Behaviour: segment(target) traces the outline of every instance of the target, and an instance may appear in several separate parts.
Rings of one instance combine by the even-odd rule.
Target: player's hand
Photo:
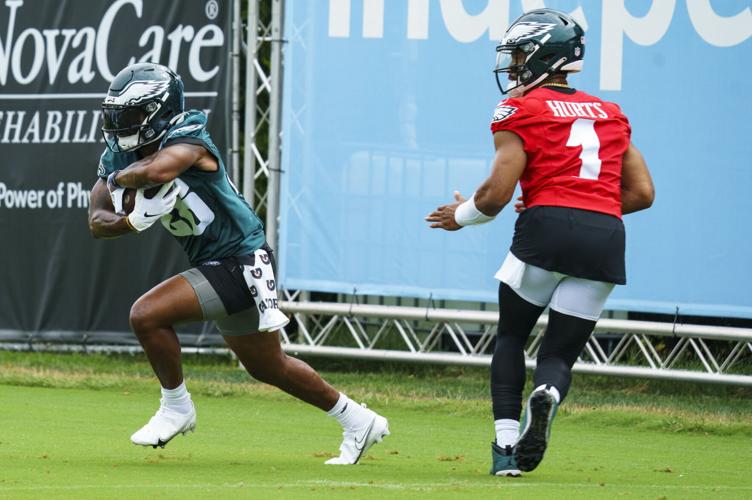
[[[170,182],[163,185],[156,194],[151,198],[146,198],[143,188],[137,190],[134,207],[133,211],[128,216],[128,224],[137,232],[141,232],[147,229],[163,216],[169,213],[173,210],[179,194],[179,189],[174,189],[174,182]]]
[[[430,228],[438,228],[450,231],[455,231],[463,228],[455,221],[455,212],[458,206],[466,200],[458,191],[454,191],[454,197],[456,202],[452,204],[439,206],[437,209],[425,218],[426,221],[431,222]]]
[[[515,203],[514,208],[516,213],[522,213],[525,209],[526,211],[526,207],[523,200],[523,196],[519,196],[517,199],[517,203]]]
[[[116,170],[109,175],[107,179],[107,187],[111,198],[115,213],[120,215],[124,214],[123,204],[123,200],[125,189],[118,184],[115,178],[120,170]]]

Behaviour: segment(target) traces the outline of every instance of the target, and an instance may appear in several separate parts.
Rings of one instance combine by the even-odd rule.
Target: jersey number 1
[[[600,142],[594,128],[595,121],[589,119],[579,118],[573,122],[568,140],[565,146],[572,147],[582,146],[582,150],[580,155],[581,165],[579,175],[580,178],[597,180],[599,176],[601,168],[601,160],[598,155],[600,146]]]

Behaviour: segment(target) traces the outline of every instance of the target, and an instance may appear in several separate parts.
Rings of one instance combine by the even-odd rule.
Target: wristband
[[[134,226],[131,221],[129,217],[130,216],[125,216],[125,220],[126,224],[131,231],[134,232],[138,234],[139,232]]]
[[[479,211],[475,204],[474,199],[475,193],[473,193],[466,201],[459,205],[455,211],[455,221],[458,225],[462,226],[482,224],[492,220],[496,217],[486,215]]]
[[[115,189],[121,189],[122,187],[117,181],[116,179],[117,175],[120,171],[121,170],[115,170],[109,175],[107,179],[108,185]]]

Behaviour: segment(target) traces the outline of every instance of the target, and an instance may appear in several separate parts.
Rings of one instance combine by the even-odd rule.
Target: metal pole
[[[272,0],[271,59],[271,82],[269,132],[269,175],[267,205],[266,230],[267,240],[272,248],[278,249],[279,194],[280,188],[281,101],[282,85],[282,46],[284,6],[283,0]]]
[[[258,0],[248,0],[248,14],[246,39],[247,45],[245,78],[246,78],[244,142],[242,193],[244,197],[253,208],[255,201],[254,187],[256,159],[253,148],[255,143],[257,98],[257,78],[255,65],[258,47]]]
[[[280,301],[280,307],[284,312],[292,314],[319,314],[342,317],[347,316],[367,317],[384,319],[421,320],[436,322],[462,322],[495,325],[498,320],[498,313],[491,311],[439,309],[384,305],[320,302],[302,302]],[[699,338],[726,341],[752,341],[752,329],[733,327],[687,324],[683,324],[602,318],[596,323],[595,332],[622,333],[643,333],[649,335],[663,337],[682,337]],[[546,327],[548,316],[541,316],[537,323],[537,327]]]
[[[231,142],[231,177],[234,183],[238,184],[239,178],[240,154],[239,147],[240,109],[240,74],[241,31],[240,6],[240,0],[233,0],[233,24],[232,51],[231,55],[232,61],[232,119]]]
[[[491,362],[491,355],[479,355],[469,356],[452,353],[422,353],[418,355],[409,352],[401,351],[366,349],[326,346],[313,346],[302,344],[285,344],[282,349],[287,353],[295,355],[305,355],[326,357],[340,359],[352,359],[400,362],[414,362],[441,365],[460,366],[477,366],[481,367],[490,366]],[[588,363],[578,362],[573,366],[573,372],[590,374],[678,381],[734,385],[752,387],[752,376],[744,375],[705,373],[687,370],[667,369],[655,369],[643,367],[617,366],[597,365]],[[535,369],[535,360],[525,360],[526,369]]]

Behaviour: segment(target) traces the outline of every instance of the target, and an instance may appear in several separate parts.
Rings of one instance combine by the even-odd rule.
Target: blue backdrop
[[[280,226],[280,281],[285,288],[484,301],[496,301],[497,285],[493,276],[509,248],[515,215],[510,205],[493,223],[452,233],[429,229],[423,218],[438,205],[451,201],[453,189],[469,195],[488,174],[493,151],[489,122],[500,96],[492,74],[496,44],[510,22],[526,10],[544,5],[542,0],[331,0],[327,1],[287,0],[283,118],[283,172]],[[657,186],[657,199],[651,210],[626,216],[628,285],[614,290],[608,308],[672,313],[678,305],[683,314],[752,317],[752,239],[748,218],[752,213],[752,141],[749,56],[752,52],[752,12],[746,0],[615,0],[603,1],[548,0],[546,6],[570,12],[586,27],[585,71],[570,80],[576,87],[620,104],[632,123],[633,141],[645,155]]]

